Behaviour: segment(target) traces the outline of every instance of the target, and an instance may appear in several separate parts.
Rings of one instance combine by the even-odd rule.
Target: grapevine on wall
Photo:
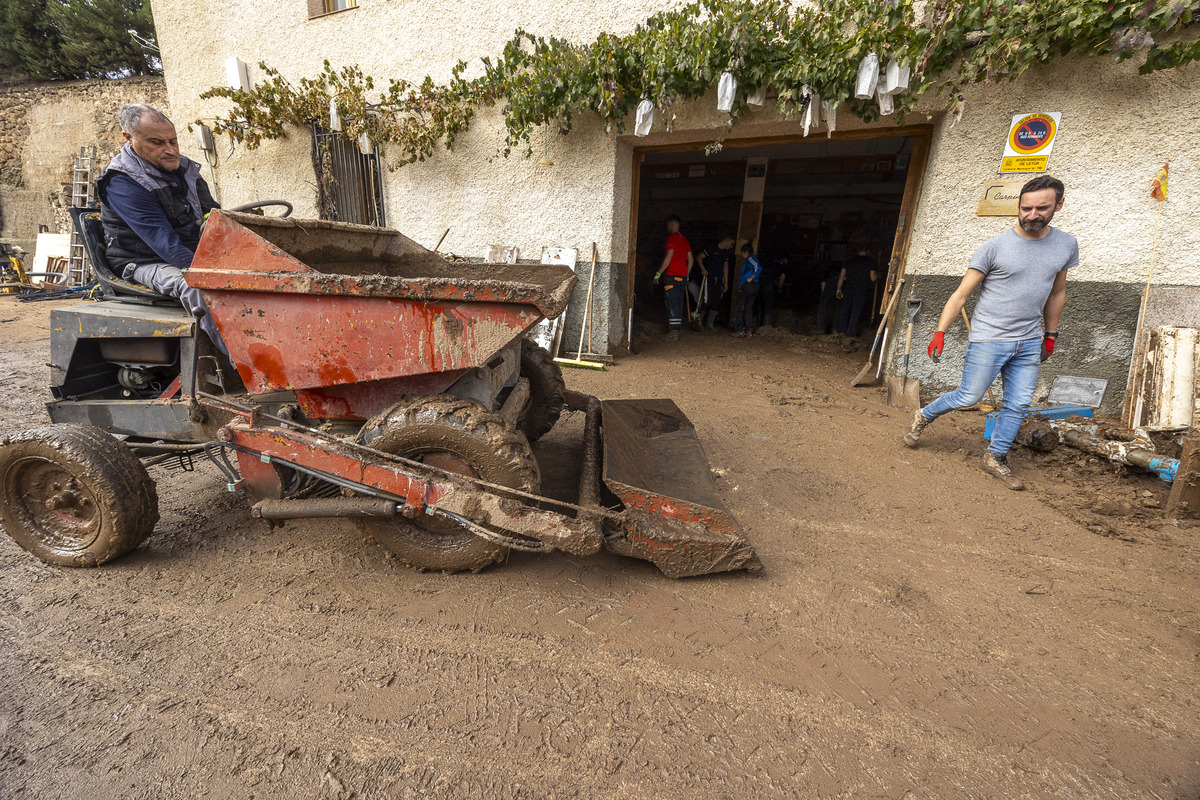
[[[607,132],[624,133],[633,111],[644,98],[650,100],[669,130],[680,102],[701,98],[726,71],[737,80],[737,92],[726,122],[731,129],[748,107],[747,100],[764,87],[772,88],[777,112],[792,119],[805,109],[805,88],[867,122],[880,116],[876,100],[854,99],[855,75],[865,55],[875,52],[881,64],[893,59],[911,66],[909,89],[894,96],[895,113],[902,119],[924,93],[945,94],[952,103],[965,83],[1014,79],[1032,66],[1066,54],[1111,54],[1121,60],[1142,55],[1141,73],[1176,67],[1200,58],[1200,41],[1189,27],[1200,0],[928,0],[819,0],[800,8],[785,0],[700,0],[655,15],[627,35],[601,34],[592,43],[580,44],[518,30],[497,57],[482,58],[483,74],[471,80],[463,77],[469,64],[459,61],[449,82],[389,80],[385,89],[355,65],[335,69],[326,61],[322,73],[292,82],[263,62],[264,79],[247,91],[215,86],[200,96],[231,99],[232,109],[214,122],[215,129],[252,148],[285,135],[286,127],[328,122],[334,110],[347,139],[387,147],[393,166],[424,160],[468,129],[477,108],[501,105],[507,134],[500,150],[506,155],[519,148],[528,156],[535,127],[551,126],[566,135],[579,115],[598,114]],[[1170,45],[1155,41],[1171,34]]]

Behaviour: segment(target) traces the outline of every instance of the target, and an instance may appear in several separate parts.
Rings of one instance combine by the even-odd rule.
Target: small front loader
[[[562,314],[576,279],[568,268],[550,265],[450,263],[391,229],[223,211],[211,213],[186,280],[202,292],[229,354],[217,350],[197,328],[202,309],[187,314],[177,301],[120,279],[106,270],[97,211],[73,208],[72,214],[102,287],[103,299],[52,312],[50,426],[0,440],[0,524],[23,547],[51,564],[95,566],[130,551],[152,532],[158,517],[156,489],[143,464],[206,455],[224,474],[228,488],[246,499],[254,516],[269,521],[347,517],[405,563],[420,570],[479,571],[514,550],[592,554],[601,549],[650,561],[672,578],[760,567],[754,552],[718,498],[703,451],[686,416],[669,400],[604,400],[568,391],[551,357],[523,336],[538,320]],[[565,406],[585,414],[579,498],[572,504],[539,495],[541,473],[529,443],[553,428]]]

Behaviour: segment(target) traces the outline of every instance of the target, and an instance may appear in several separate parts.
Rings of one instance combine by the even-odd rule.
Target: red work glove
[[[1045,362],[1053,353],[1056,345],[1056,333],[1046,333],[1043,338],[1041,358],[1041,362]]]
[[[927,349],[929,357],[936,360],[940,357],[944,348],[944,331],[937,331],[933,336]]]

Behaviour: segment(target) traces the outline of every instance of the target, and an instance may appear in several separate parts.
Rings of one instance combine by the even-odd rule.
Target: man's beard
[[[1028,221],[1023,219],[1019,220],[1019,224],[1022,230],[1031,233],[1037,233],[1048,227],[1053,215],[1047,218]]]

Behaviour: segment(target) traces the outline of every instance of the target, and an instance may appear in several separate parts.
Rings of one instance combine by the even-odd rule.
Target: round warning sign
[[[1061,112],[1019,113],[1012,117],[999,172],[1000,174],[1042,172],[1046,170],[1056,134],[1061,126]]]
[[[1050,145],[1053,141],[1056,130],[1055,120],[1049,114],[1035,113],[1021,118],[1015,122],[1010,131],[1008,145],[1011,150],[1020,155],[1029,155],[1036,154]]]

